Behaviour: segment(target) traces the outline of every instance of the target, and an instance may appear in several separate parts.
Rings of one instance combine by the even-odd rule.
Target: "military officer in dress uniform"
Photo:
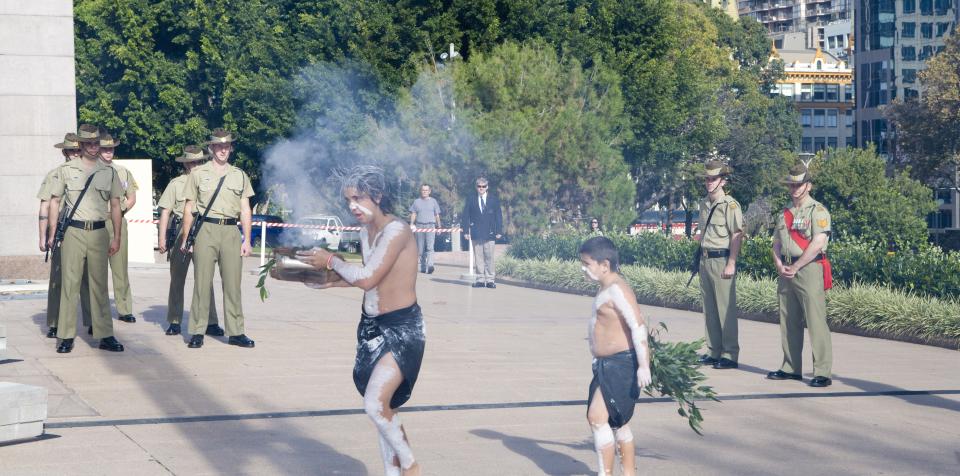
[[[699,271],[705,321],[705,332],[709,353],[701,356],[699,360],[702,364],[711,365],[716,369],[737,368],[739,351],[736,294],[736,264],[743,238],[743,221],[742,210],[736,199],[724,192],[731,169],[718,160],[710,160],[705,165],[704,178],[707,196],[701,203],[699,224],[701,245],[700,267]]]
[[[184,231],[181,226],[185,199],[184,188],[190,171],[209,158],[200,147],[193,145],[184,148],[183,155],[174,159],[184,165],[185,173],[171,180],[161,196],[158,206],[161,210],[159,228],[159,249],[160,253],[169,252],[170,274],[170,284],[168,296],[168,309],[167,318],[169,326],[166,330],[166,335],[179,335],[181,331],[181,323],[183,311],[184,289],[186,275],[189,268],[189,261],[185,260],[178,245]],[[205,335],[224,336],[224,331],[218,324],[214,295],[211,285],[209,304],[209,317]],[[167,232],[169,226],[176,230],[174,236],[176,237],[173,242],[167,243]]]
[[[809,385],[813,387],[825,387],[831,385],[832,348],[830,331],[826,318],[826,290],[833,286],[829,262],[825,255],[831,231],[830,214],[822,204],[809,196],[812,185],[810,174],[806,167],[799,165],[791,169],[783,182],[789,187],[791,204],[778,215],[773,239],[772,254],[779,276],[778,291],[781,335],[783,351],[783,362],[780,369],[767,374],[767,378],[775,380],[802,380],[802,354],[804,321],[809,331],[813,354],[813,378]]]
[[[203,222],[192,246],[194,270],[194,288],[190,316],[190,329],[191,339],[187,347],[198,348],[202,346],[207,322],[209,297],[215,266],[219,264],[223,285],[224,319],[228,344],[244,347],[254,347],[254,342],[244,334],[244,319],[241,300],[242,257],[251,254],[250,234],[252,217],[249,199],[254,194],[250,180],[246,173],[228,162],[233,148],[233,138],[230,132],[216,128],[207,144],[213,160],[191,170],[184,188],[185,198],[183,230],[189,230],[194,222],[193,211],[199,212],[196,219]],[[181,251],[190,252],[186,247],[188,237],[185,232],[181,242]],[[238,217],[243,230],[242,237],[237,227]]]
[[[48,338],[57,338],[57,322],[59,315],[61,284],[61,268],[60,247],[52,251],[50,261],[51,265],[48,283],[47,314]],[[51,221],[56,222],[58,217],[49,217],[49,203],[50,197],[49,186],[53,181],[54,174],[59,170],[59,166],[48,172],[43,181],[37,196],[40,200],[39,219],[39,243],[40,251],[47,251],[48,231]],[[78,159],[81,153],[77,135],[73,133],[67,133],[62,142],[54,145],[54,147],[60,149],[66,161]],[[90,326],[89,296],[81,293],[81,304],[83,324],[86,328]]]
[[[62,205],[70,209],[71,216],[61,246],[62,281],[61,302],[57,327],[58,353],[72,352],[76,329],[76,311],[83,274],[88,278],[94,338],[100,340],[99,348],[117,352],[125,350],[114,336],[110,313],[107,283],[107,259],[120,249],[120,200],[123,196],[123,190],[115,170],[98,160],[99,146],[99,132],[97,126],[81,125],[77,134],[82,150],[81,157],[63,164],[54,175],[49,189],[50,195],[49,216],[57,216]],[[51,225],[48,229],[48,246],[54,246],[56,222],[48,219]],[[108,216],[113,227],[112,235],[105,229]]]
[[[136,322],[132,309],[132,294],[129,281],[128,264],[128,235],[126,219],[122,217],[136,204],[136,193],[138,185],[133,176],[127,168],[113,161],[115,149],[120,143],[107,133],[103,133],[100,138],[100,158],[104,164],[114,169],[120,181],[124,196],[119,199],[121,215],[120,226],[120,250],[109,258],[109,266],[112,272],[114,299],[119,321],[131,323]],[[113,239],[113,227],[108,223],[107,229],[111,240]]]

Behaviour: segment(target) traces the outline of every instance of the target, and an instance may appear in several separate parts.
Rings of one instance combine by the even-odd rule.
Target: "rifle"
[[[711,208],[707,221],[701,234],[701,238],[698,245],[690,267],[691,274],[686,284],[687,288],[691,283],[693,278],[698,274],[702,253],[703,239],[704,239],[709,228],[709,224],[716,209],[720,204],[719,202]]]
[[[175,238],[179,235],[180,227],[182,222],[175,214],[171,213],[170,216],[170,221],[165,233],[166,234],[167,252],[167,261],[169,261],[173,246],[178,246]]]
[[[188,261],[192,253],[190,250],[193,246],[197,236],[204,221],[210,212],[211,208],[217,197],[226,177],[226,173],[223,177],[221,177],[215,190],[202,215],[195,218],[188,233],[183,249],[182,259],[184,262]]]
[[[47,262],[52,247],[58,246],[63,239],[67,225],[67,217],[70,212],[70,208],[64,208],[60,210],[54,236],[54,246],[48,246],[45,253],[45,262]]]
[[[75,202],[73,207],[69,209],[69,212],[60,213],[58,216],[58,220],[54,236],[54,240],[52,246],[48,247],[48,251],[55,251],[61,244],[65,236],[66,230],[88,189],[96,173],[93,171],[87,179],[80,194]]]

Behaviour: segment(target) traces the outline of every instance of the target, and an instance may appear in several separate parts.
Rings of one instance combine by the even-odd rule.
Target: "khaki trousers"
[[[121,217],[121,239],[119,251],[109,258],[109,264],[112,274],[112,278],[114,298],[114,303],[119,315],[132,315],[133,311],[132,306],[132,294],[129,282],[128,263],[128,238],[127,223],[126,219]],[[106,225],[110,241],[114,238],[112,220],[107,220]]]
[[[167,321],[171,324],[180,324],[182,319],[184,304],[184,291],[186,276],[190,266],[190,260],[183,260],[183,254],[178,246],[182,238],[180,234],[172,244],[173,247],[169,250],[170,256],[170,282],[168,296],[168,306]],[[208,318],[207,325],[218,325],[218,316],[216,311],[215,298],[211,284]]]
[[[219,265],[223,289],[224,328],[227,336],[235,336],[244,334],[244,319],[242,311],[241,290],[242,258],[240,254],[241,235],[237,225],[221,225],[210,223],[203,223],[194,244],[193,262],[194,266],[194,289],[191,306],[189,334],[194,335],[204,334],[208,320],[213,278],[215,267]]]
[[[803,327],[805,322],[809,331],[813,357],[813,369],[814,376],[830,377],[832,369],[832,347],[830,330],[826,318],[826,296],[823,286],[823,269],[821,263],[813,262],[801,268],[792,279],[779,278],[778,289],[781,338],[784,356],[781,370],[788,373],[802,374]]]
[[[47,327],[57,327],[58,323],[60,306],[62,279],[61,246],[52,252],[50,260],[51,264],[50,275],[48,282],[47,313]],[[81,286],[80,301],[83,326],[88,328],[91,324],[89,290],[88,281],[86,277],[86,272],[84,269]]]
[[[114,336],[110,312],[107,279],[107,264],[110,238],[106,229],[84,230],[68,226],[61,248],[61,260],[62,278],[57,337],[61,339],[73,339],[76,335],[77,304],[80,299],[83,277],[87,278],[89,285],[87,294],[89,298],[93,329],[93,337],[99,339]]]
[[[739,354],[737,309],[736,298],[736,275],[729,279],[722,279],[722,272],[727,262],[727,257],[708,258],[702,257],[699,270],[705,320],[705,334],[710,356],[714,358],[726,358],[737,362]]]

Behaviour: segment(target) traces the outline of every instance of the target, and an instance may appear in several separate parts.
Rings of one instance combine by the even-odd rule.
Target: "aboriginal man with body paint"
[[[349,263],[322,248],[302,252],[298,258],[320,269],[334,270],[340,278],[331,282],[306,284],[317,289],[332,287],[358,287],[364,290],[361,319],[357,331],[358,342],[356,359],[353,375],[355,384],[364,401],[365,411],[377,427],[385,474],[389,476],[420,475],[420,468],[413,455],[403,427],[396,410],[409,399],[418,376],[425,345],[425,336],[421,310],[417,303],[415,288],[419,261],[416,241],[408,225],[389,212],[394,208],[382,170],[371,166],[358,166],[338,174],[342,194],[350,211],[361,225],[361,240],[362,264]]]
[[[579,249],[582,270],[589,279],[599,283],[600,289],[595,299],[588,330],[590,350],[594,357],[592,365],[593,377],[589,387],[587,417],[594,436],[595,449],[598,457],[598,475],[613,475],[616,444],[621,457],[621,474],[636,475],[633,436],[628,424],[633,414],[636,400],[644,387],[652,383],[647,325],[636,300],[635,294],[618,271],[619,259],[617,250],[611,239],[599,236],[586,240]]]

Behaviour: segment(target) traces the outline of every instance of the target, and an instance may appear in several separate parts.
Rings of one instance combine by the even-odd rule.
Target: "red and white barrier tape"
[[[302,228],[328,230],[360,231],[362,227],[318,225],[267,222],[264,224],[268,227],[283,228]],[[418,228],[413,231],[417,232],[456,232],[462,230],[458,227],[454,228]],[[128,224],[134,223],[145,224],[158,224],[160,220],[146,219],[127,219]],[[254,226],[261,226],[265,223],[261,221],[256,221],[251,223]]]

